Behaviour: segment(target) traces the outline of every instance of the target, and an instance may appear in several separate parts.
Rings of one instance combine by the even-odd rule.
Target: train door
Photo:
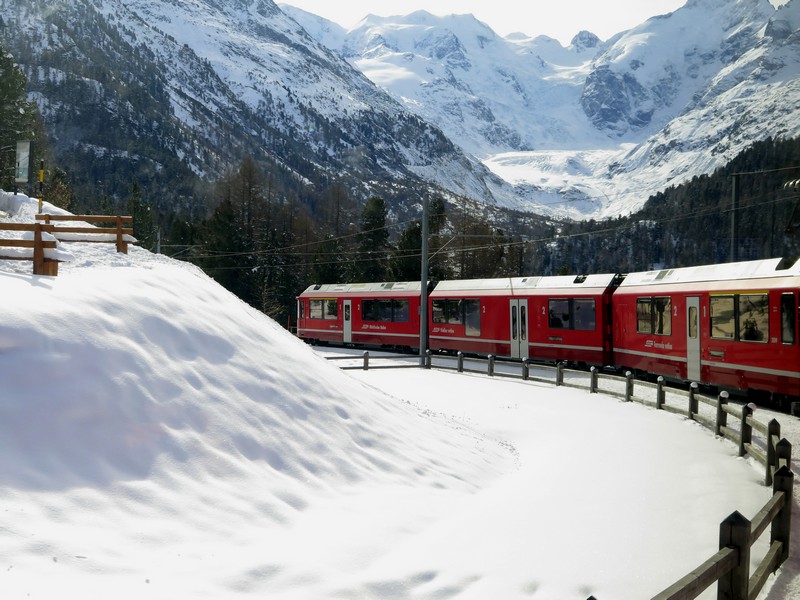
[[[700,347],[699,314],[699,297],[695,296],[689,296],[686,300],[686,324],[687,329],[686,333],[687,345],[687,379],[695,382],[699,382],[701,377],[701,351]]]
[[[528,300],[513,299],[509,301],[510,313],[510,332],[511,358],[528,359]]]
[[[343,301],[343,343],[352,343],[352,325],[351,304],[351,300],[347,299]]]

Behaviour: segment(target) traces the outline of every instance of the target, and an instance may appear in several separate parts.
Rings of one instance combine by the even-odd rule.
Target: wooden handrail
[[[84,237],[77,238],[63,237],[57,238],[63,242],[107,242],[111,241],[89,237],[94,234],[110,234],[115,236],[117,251],[121,253],[127,253],[129,242],[125,236],[133,237],[133,229],[129,227],[123,227],[123,224],[133,224],[133,217],[128,215],[57,215],[44,213],[36,215],[37,221],[44,221],[47,225],[55,226],[54,222],[91,222],[114,223],[114,227],[105,227],[59,226],[55,227],[53,235],[57,237],[61,234],[84,234]]]
[[[75,221],[98,222],[115,222],[120,219],[123,223],[133,223],[133,217],[128,215],[56,215],[44,213],[35,215],[37,220],[44,220],[46,224],[52,221]]]

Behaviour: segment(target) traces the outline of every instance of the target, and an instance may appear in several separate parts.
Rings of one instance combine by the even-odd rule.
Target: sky
[[[582,30],[588,30],[605,40],[617,33],[631,28],[653,16],[669,13],[684,5],[687,0],[608,0],[601,2],[594,0],[538,0],[523,2],[516,0],[496,0],[489,2],[482,0],[351,0],[345,2],[332,2],[328,0],[280,0],[280,2],[294,6],[326,18],[348,28],[354,25],[368,14],[383,16],[405,15],[418,10],[425,10],[439,16],[454,14],[471,14],[488,25],[497,33],[503,36],[519,31],[530,36],[545,35],[558,39],[563,45],[568,45],[575,34]]]
[[[737,447],[687,418],[599,394],[537,382],[422,369],[344,371],[266,316],[243,303],[193,266],[135,247],[119,255],[112,244],[72,243],[64,245],[58,277],[34,276],[27,261],[0,261],[0,587],[4,599],[101,598],[129,599],[220,598],[340,599],[585,600],[589,597],[635,600],[652,597],[717,552],[719,523],[736,509],[751,519],[771,495],[758,462],[737,458]],[[779,600],[800,594],[800,561],[796,551],[758,600]],[[0,192],[2,221],[33,222],[37,201]],[[800,442],[800,421],[781,414],[782,432],[795,446]],[[775,414],[757,408],[755,418],[767,421]],[[761,541],[752,552],[755,561],[767,550]],[[62,212],[44,202],[45,212]]]

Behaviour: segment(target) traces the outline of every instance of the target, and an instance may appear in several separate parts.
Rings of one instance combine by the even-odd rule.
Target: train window
[[[596,329],[596,304],[594,299],[588,298],[572,298],[568,299],[550,299],[548,303],[548,320],[550,328],[559,328],[577,330],[592,330]]]
[[[393,320],[395,322],[408,322],[410,318],[410,304],[409,300],[393,300],[392,308]]]
[[[717,339],[735,339],[735,321],[734,300],[734,296],[711,296],[710,301],[711,331],[711,337]]]
[[[459,324],[463,323],[461,307],[461,300],[450,299],[446,300],[437,300],[432,301],[433,315],[433,322],[443,324]]]
[[[476,299],[436,299],[432,301],[432,308],[433,312],[432,319],[434,323],[443,324],[461,324],[465,325],[465,334],[471,336],[480,336],[480,301]]]
[[[637,319],[637,331],[640,333],[662,335],[671,335],[671,331],[672,325],[671,321],[672,317],[671,297],[651,297],[649,298],[638,298],[636,307]]]
[[[794,293],[784,293],[781,297],[781,341],[785,344],[795,344],[797,317],[798,313],[796,309],[796,302]]]
[[[432,300],[432,322],[440,324],[446,323],[445,309],[446,307],[446,301],[442,300]]]
[[[328,300],[325,300],[324,309],[324,313],[323,318],[327,320],[334,320],[338,318],[338,304],[336,299],[332,299]]]
[[[552,328],[559,328],[572,329],[571,325],[570,302],[568,299],[549,299],[549,306],[548,314],[549,326]]]
[[[464,314],[465,334],[469,336],[479,336],[481,331],[480,324],[480,302],[476,298],[471,300],[464,300],[462,303]]]
[[[309,318],[314,319],[323,319],[323,300],[316,300],[312,299],[309,303]]]
[[[692,306],[689,308],[688,323],[688,332],[689,338],[694,339],[698,339],[698,310],[696,306]]]
[[[309,301],[309,319],[318,319],[335,320],[338,316],[338,305],[336,299],[328,299],[324,300],[320,299],[313,299]]]
[[[409,301],[401,299],[385,300],[362,300],[362,320],[376,322],[408,322],[410,313]]]
[[[710,297],[712,338],[765,343],[769,340],[769,325],[768,298],[767,294],[741,294]]]
[[[768,297],[767,294],[743,294],[738,296],[738,329],[741,341],[750,341],[767,342],[769,329]]]
[[[651,313],[652,315],[651,305],[652,303],[651,298],[639,298],[636,305],[637,323],[637,332],[642,333],[652,333],[652,320]]]
[[[672,315],[671,298],[667,297],[658,297],[654,299],[653,306],[655,310],[654,317],[654,333],[661,335],[671,335],[671,321]]]
[[[596,307],[594,299],[574,299],[574,316],[573,321],[575,330],[596,330]]]

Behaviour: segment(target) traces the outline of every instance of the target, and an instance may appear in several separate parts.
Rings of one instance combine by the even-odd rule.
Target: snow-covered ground
[[[71,244],[66,247],[73,260],[62,264],[57,277],[33,276],[29,262],[0,261],[0,586],[3,598],[118,598],[443,599],[643,599],[657,593],[716,552],[719,522],[736,509],[751,519],[769,497],[759,463],[736,457],[736,447],[688,419],[608,397],[547,384],[420,369],[344,371],[218,286],[195,267],[132,246],[128,255],[116,254],[113,244]],[[794,536],[791,559],[768,584],[760,599],[787,599],[800,591],[800,537]],[[3,220],[33,221],[36,201],[0,193]],[[778,414],[786,438],[800,443],[798,419]],[[766,420],[775,415],[759,408],[755,415]],[[754,559],[764,553],[763,541],[754,549]]]

